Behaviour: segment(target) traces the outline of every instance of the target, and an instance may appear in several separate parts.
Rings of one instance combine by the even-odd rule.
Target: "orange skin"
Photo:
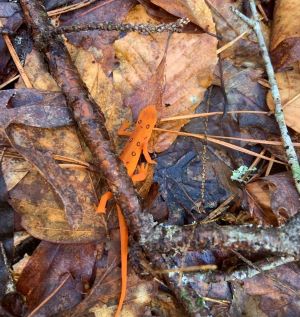
[[[147,146],[153,130],[157,121],[157,111],[155,105],[150,105],[141,110],[134,131],[132,132],[126,131],[129,126],[128,122],[123,123],[118,132],[121,135],[130,137],[121,154],[120,158],[126,167],[127,171],[133,182],[142,181],[146,179],[148,166],[147,164],[137,165],[142,154],[142,152],[148,164],[156,164],[156,162],[152,160],[148,152]],[[127,277],[128,236],[128,231],[125,218],[120,207],[117,205],[117,211],[120,230],[121,256],[121,292],[117,310],[115,316],[116,317],[120,315],[125,298],[126,293]],[[101,198],[97,210],[100,213],[105,213],[107,201],[112,198],[112,192],[106,192]],[[136,174],[133,173],[137,170]]]

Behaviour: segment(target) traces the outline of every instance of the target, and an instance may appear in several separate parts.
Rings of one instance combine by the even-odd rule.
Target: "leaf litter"
[[[157,167],[149,171],[148,182],[139,190],[147,203],[164,212],[164,216],[156,215],[157,221],[182,226],[205,220],[206,216],[231,197],[235,198],[217,218],[218,224],[239,223],[261,224],[266,227],[282,225],[298,212],[298,199],[289,172],[284,171],[283,164],[270,165],[265,157],[285,163],[284,149],[272,142],[281,140],[273,116],[259,113],[237,113],[244,110],[267,112],[274,109],[266,88],[262,85],[264,73],[255,37],[247,27],[230,12],[231,1],[178,0],[174,1],[122,1],[114,0],[93,3],[55,18],[56,24],[62,26],[108,20],[114,22],[159,24],[177,17],[187,17],[196,25],[193,32],[173,33],[167,46],[168,34],[143,35],[134,33],[87,31],[65,35],[65,43],[76,66],[90,93],[104,113],[107,128],[119,152],[124,142],[117,135],[118,128],[125,119],[134,122],[142,109],[154,101],[161,120],[157,128],[174,131],[174,134],[156,131],[149,147],[157,161]],[[77,130],[60,89],[37,52],[34,48],[25,58],[24,69],[35,89],[25,89],[22,80],[0,92],[0,114],[1,168],[13,213],[21,215],[21,223],[24,230],[43,241],[30,258],[17,282],[17,291],[26,297],[23,312],[48,316],[58,313],[67,316],[67,309],[78,315],[93,307],[94,315],[113,315],[119,292],[119,237],[112,203],[106,217],[101,217],[95,213],[97,202],[106,185],[100,171],[95,170],[92,156]],[[269,278],[266,272],[243,281],[243,285],[233,281],[230,289],[227,282],[205,282],[201,274],[194,273],[174,275],[174,282],[180,290],[182,283],[187,283],[199,297],[198,306],[192,309],[216,316],[229,313],[234,317],[255,310],[266,316],[298,314],[298,303],[291,304],[299,286],[295,282],[298,275],[297,263],[273,268],[276,280]],[[285,117],[294,141],[298,141],[297,103],[298,99],[298,37],[295,23],[299,10],[294,1],[276,1],[272,28],[263,20],[265,35],[273,31],[270,48],[275,68],[279,71],[276,75],[283,100]],[[181,315],[177,301],[164,292],[162,275],[149,280],[143,280],[130,268],[127,300],[122,314],[136,316],[155,313],[170,316]],[[244,264],[227,250],[193,250],[187,245],[185,250],[173,255],[172,267],[186,267],[205,264],[217,264],[219,272],[227,272]],[[0,6],[5,27],[15,31],[20,27],[20,8],[11,2]],[[230,175],[240,166],[251,166],[254,157],[247,154],[253,152],[260,158],[255,161],[257,172],[243,184],[232,181]],[[3,82],[17,74],[14,68],[9,66],[9,55],[2,42],[4,55],[0,67],[0,77]],[[222,112],[226,103],[220,85],[222,79],[228,102],[228,114],[223,118],[219,115],[190,119],[182,116],[195,113]],[[244,36],[222,52],[223,74],[217,68],[217,50],[244,32]],[[229,137],[225,144],[209,142],[209,136]],[[268,256],[245,252],[245,256],[254,262]],[[186,136],[178,136],[179,130],[192,135],[203,135],[202,141]],[[46,8],[54,9],[65,2],[46,1]],[[241,10],[249,10],[239,0],[234,5]],[[182,290],[181,299],[188,302],[190,296]],[[248,142],[255,139],[269,141],[269,144]],[[12,308],[7,303],[0,308],[9,312]],[[167,121],[162,120],[178,116],[179,120]],[[152,172],[158,189],[152,186]],[[26,51],[21,43],[17,49]],[[263,175],[271,169],[271,176]],[[293,12],[293,20],[287,12]]]

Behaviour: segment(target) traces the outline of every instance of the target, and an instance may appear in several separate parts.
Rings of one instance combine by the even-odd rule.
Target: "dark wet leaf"
[[[231,195],[234,188],[228,181],[230,174],[230,169],[209,150],[207,154],[205,182],[204,199],[204,206],[203,206],[201,189],[202,185],[202,174],[203,162],[201,157],[202,145],[199,141],[195,143],[191,139],[179,137],[173,146],[162,154],[157,159],[158,165],[155,174],[154,180],[158,182],[160,187],[160,192],[168,207],[169,213],[169,222],[179,224],[183,224],[204,216],[202,212],[203,208],[208,211],[214,209],[222,202]]]
[[[8,203],[7,201],[8,197],[7,188],[4,177],[2,171],[2,157],[0,160],[0,242],[3,246],[6,254],[8,264],[11,264],[13,258],[14,248],[13,242],[14,232],[14,211]]]

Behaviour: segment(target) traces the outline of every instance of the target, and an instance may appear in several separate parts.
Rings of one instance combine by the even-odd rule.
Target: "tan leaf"
[[[300,113],[300,71],[298,63],[294,65],[293,70],[276,74],[276,78],[278,83],[283,109],[285,121],[288,126],[298,132],[300,132],[300,123],[299,119]],[[274,111],[274,104],[271,93],[270,91],[267,96],[267,104],[270,110]]]
[[[113,137],[115,141],[117,140],[116,136],[116,132],[121,122],[124,118],[128,118],[129,114],[129,110],[122,106],[122,98],[121,93],[115,90],[111,81],[106,75],[103,70],[101,64],[94,56],[96,50],[98,50],[98,54],[101,54],[101,49],[94,48],[93,53],[77,47],[67,44],[69,52],[80,74],[82,79],[88,87],[89,91],[105,115],[106,121],[106,126],[109,132],[113,133]]]
[[[274,16],[271,42],[270,46],[273,64],[276,70],[282,70],[286,67],[292,64],[300,59],[300,36],[299,29],[300,9],[298,0],[277,0],[276,5],[274,11]]]
[[[217,61],[216,48],[217,42],[215,38],[206,34],[173,34],[170,40],[166,61],[165,73],[166,81],[166,85],[163,96],[163,105],[157,105],[160,118],[182,114],[192,113],[202,100],[207,87],[211,84],[213,72]],[[152,36],[144,36],[139,34],[131,33],[114,43],[117,56],[120,62],[120,67],[114,71],[114,79],[115,87],[121,92],[124,97],[128,97],[145,82],[155,73],[164,53],[168,34],[156,34]],[[154,150],[158,152],[166,150],[171,144],[175,140],[176,136],[163,134],[159,136],[155,145]],[[130,14],[127,18],[128,21],[135,21],[137,16],[140,22],[148,21],[151,19],[141,6],[137,6]],[[164,128],[179,130],[185,122],[183,121],[163,125]],[[147,105],[147,100],[140,100],[141,104]],[[135,115],[135,109],[132,109]]]
[[[151,0],[152,3],[161,7],[172,14],[179,17],[186,17],[190,19],[194,23],[198,25],[203,29],[210,32],[215,33],[215,27],[209,7],[206,4],[205,0]]]
[[[50,91],[61,91],[57,84],[53,78],[50,74],[44,61],[40,53],[34,49],[26,57],[24,68],[32,84],[35,89]],[[26,87],[23,81],[20,76],[20,78],[14,88],[24,88]]]

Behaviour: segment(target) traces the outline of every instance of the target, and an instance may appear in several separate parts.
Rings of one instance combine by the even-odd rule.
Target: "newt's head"
[[[137,124],[142,127],[146,127],[146,129],[153,129],[157,121],[157,111],[155,105],[149,105],[141,110],[138,117]]]

